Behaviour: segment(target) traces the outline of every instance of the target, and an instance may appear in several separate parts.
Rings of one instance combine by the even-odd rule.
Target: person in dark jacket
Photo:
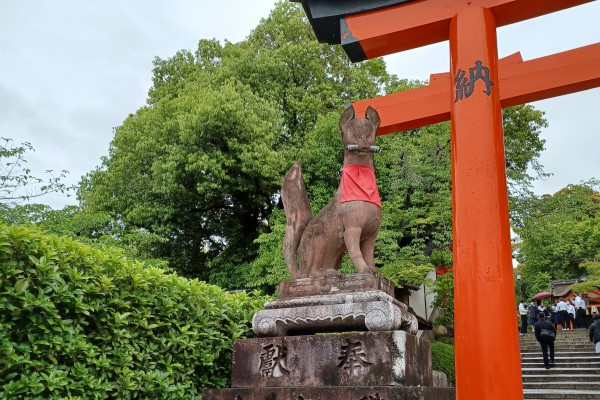
[[[532,327],[532,331],[537,319],[538,313],[539,313],[538,309],[533,300],[532,300],[528,308],[529,319],[529,323]]]
[[[554,343],[556,335],[556,329],[553,324],[546,320],[543,313],[539,313],[538,318],[538,322],[534,326],[534,331],[536,339],[540,343],[542,350],[544,365],[546,369],[550,369],[550,364],[555,364],[554,357]],[[548,348],[550,351],[550,357],[548,357]]]
[[[590,327],[589,332],[590,341],[594,343],[596,349],[596,353],[600,353],[600,314],[596,314],[595,316],[594,314],[594,323],[592,323]]]

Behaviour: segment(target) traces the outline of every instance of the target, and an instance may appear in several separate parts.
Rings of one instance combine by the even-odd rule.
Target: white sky
[[[181,49],[195,50],[200,38],[213,38],[235,42],[243,40],[275,4],[275,0],[221,0],[207,6],[207,0],[103,0],[0,0],[0,136],[12,138],[17,143],[29,141],[37,150],[26,158],[35,175],[42,175],[46,169],[71,171],[67,182],[76,184],[82,176],[100,164],[100,157],[107,155],[114,128],[144,104],[151,82],[153,57],[168,58]],[[550,127],[541,133],[547,144],[541,162],[554,176],[536,185],[536,193],[553,193],[568,184],[600,176],[600,88],[535,103],[536,107],[546,112]],[[499,57],[521,51],[525,60],[547,55],[600,41],[600,2],[595,2],[498,29]],[[448,46],[447,42],[386,57],[390,71],[402,78],[427,79],[430,73],[449,71]],[[76,203],[74,197],[44,197],[44,202],[56,208]]]

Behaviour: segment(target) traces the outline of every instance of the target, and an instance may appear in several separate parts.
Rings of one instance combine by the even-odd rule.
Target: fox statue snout
[[[374,146],[375,139],[380,119],[375,109],[368,107],[366,111],[366,118],[356,118],[354,108],[351,106],[343,112],[339,123],[344,149],[344,162],[341,182],[331,201],[313,218],[299,162],[295,163],[286,173],[282,187],[282,199],[286,215],[286,231],[284,239],[284,255],[289,272],[293,279],[318,276],[328,269],[339,270],[343,254],[346,250],[358,273],[375,272],[374,259],[374,247],[382,216],[381,205],[373,168],[374,153],[379,152],[379,147]]]

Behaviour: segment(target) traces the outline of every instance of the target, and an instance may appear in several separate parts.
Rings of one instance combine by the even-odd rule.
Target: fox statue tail
[[[286,216],[286,230],[283,244],[284,252],[284,256],[289,272],[293,279],[298,279],[304,274],[299,270],[297,252],[302,234],[306,226],[312,218],[312,213],[304,181],[302,176],[301,163],[298,161],[289,169],[284,178],[281,191],[282,200]]]

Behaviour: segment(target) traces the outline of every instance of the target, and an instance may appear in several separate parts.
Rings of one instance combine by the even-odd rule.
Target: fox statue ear
[[[368,106],[366,112],[365,111],[366,117],[367,119],[372,122],[375,128],[375,132],[379,128],[380,122],[380,118],[377,111],[375,109],[370,106]]]
[[[339,123],[340,129],[342,129],[343,131],[344,126],[350,121],[355,118],[355,111],[352,105],[350,104],[343,112],[340,119]]]

